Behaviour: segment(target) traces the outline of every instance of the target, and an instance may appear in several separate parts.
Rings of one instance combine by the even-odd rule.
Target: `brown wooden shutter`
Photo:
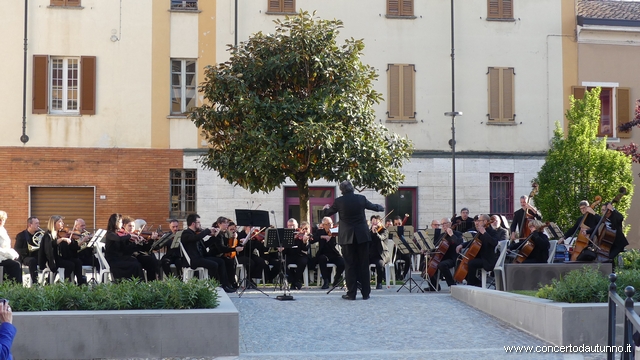
[[[500,18],[500,1],[503,1],[501,0],[487,0],[488,2],[488,11],[487,18],[493,19]]]
[[[73,226],[76,219],[81,218],[85,220],[87,228],[90,230],[95,228],[95,224],[94,220],[95,216],[94,210],[95,206],[95,195],[93,187],[30,187],[30,200],[31,215],[39,218],[42,228],[46,228],[48,220],[52,215],[60,215],[65,217],[64,221],[66,225]]]
[[[414,1],[412,0],[402,0],[402,4],[401,15],[404,16],[413,16],[414,12]]]
[[[506,68],[502,70],[502,110],[501,119],[514,121],[514,102],[515,98],[514,93],[514,80],[515,76],[513,68]]]
[[[414,84],[415,74],[415,65],[405,65],[402,69],[402,118],[409,119],[415,119],[415,104],[414,106],[415,98]]]
[[[32,109],[32,114],[46,114],[48,111],[48,61],[49,57],[46,55],[33,55],[33,72]]]
[[[283,3],[283,12],[293,13],[297,11],[296,10],[295,0],[284,0]]]
[[[572,86],[572,93],[575,99],[578,100],[583,100],[585,96],[586,91],[586,87],[580,86]]]
[[[630,88],[616,88],[616,97],[617,103],[616,107],[617,125],[619,130],[619,126],[631,122],[631,111],[630,92]],[[622,131],[618,130],[616,135],[620,138],[631,138],[632,132],[631,128],[627,131]]]
[[[82,56],[80,66],[81,70],[80,89],[81,93],[80,104],[80,114],[85,115],[95,115],[96,111],[96,56]]]
[[[268,11],[271,12],[282,12],[282,6],[281,8],[282,0],[269,0],[268,3]]]
[[[400,0],[387,0],[387,15],[399,16],[400,14],[400,5],[399,1],[402,1]]]
[[[66,0],[66,5],[69,6],[79,6],[81,5],[81,1],[79,0]]]
[[[506,19],[512,19],[513,17],[513,0],[499,0],[502,2],[501,17],[501,18]]]
[[[488,73],[488,83],[489,100],[488,98],[489,106],[489,120],[500,120],[501,116],[500,111],[500,68],[496,68],[490,67]]]
[[[398,119],[400,116],[400,74],[400,65],[389,64],[388,69],[389,87],[388,92],[388,117],[391,119]]]
[[[53,6],[64,6],[66,2],[65,0],[51,0],[50,5]]]

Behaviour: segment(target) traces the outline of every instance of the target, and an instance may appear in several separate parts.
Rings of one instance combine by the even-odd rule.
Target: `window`
[[[387,113],[389,120],[411,120],[415,121],[415,65],[411,64],[389,64],[387,69],[388,77],[388,101],[387,99],[388,109]]]
[[[82,218],[86,223],[87,229],[95,229],[95,187],[51,187],[29,186],[30,204],[29,214],[38,218],[42,228],[46,228],[49,218],[53,215],[59,215],[64,216],[66,225],[73,227],[75,219]]]
[[[50,3],[51,6],[62,6],[77,7],[81,6],[81,1],[79,0],[51,0]]]
[[[414,17],[414,0],[387,0],[387,16],[396,17],[394,16],[407,17]]]
[[[601,117],[598,132],[599,137],[606,137],[630,138],[632,134],[632,130],[624,131],[619,131],[617,126],[630,122],[632,118],[631,113],[630,88],[619,88],[617,83],[583,83],[584,86],[576,86],[572,87],[572,93],[576,99],[583,99],[586,90],[591,90],[601,85],[600,102],[601,100]]]
[[[385,212],[389,212],[393,210],[393,215],[386,219],[392,219],[399,215],[403,219],[406,214],[410,215],[405,224],[406,226],[412,226],[416,229],[418,228],[417,219],[417,188],[403,188],[401,187],[393,194],[386,196]]]
[[[490,173],[490,214],[503,215],[508,219],[513,220],[514,204],[514,177],[513,173]]]
[[[198,1],[196,0],[171,0],[171,9],[174,10],[197,10],[198,8]]]
[[[295,0],[268,0],[268,8],[267,13],[296,13],[296,7]]]
[[[488,12],[487,19],[494,20],[498,20],[502,19],[509,20],[513,20],[513,0],[487,0],[488,4]]]
[[[488,70],[488,82],[489,104],[488,117],[490,122],[506,122],[515,120],[515,103],[514,84],[515,72],[513,68],[490,67]]]
[[[178,219],[186,219],[187,215],[192,213],[196,213],[196,175],[197,173],[195,169],[170,169],[170,217]]]
[[[192,108],[196,106],[196,60],[181,60],[171,59],[171,114],[184,114]]]
[[[34,55],[33,66],[33,99],[32,106],[34,114],[71,114],[94,115],[96,111],[96,57],[91,56],[71,57],[56,57],[45,55]]]
[[[329,187],[309,187],[309,211],[312,225],[320,223],[322,218],[323,205],[333,203],[335,195],[335,188]],[[287,219],[293,218],[300,222],[300,205],[298,187],[285,187],[285,218],[283,223],[286,223]],[[335,216],[332,216],[332,217],[335,222]]]

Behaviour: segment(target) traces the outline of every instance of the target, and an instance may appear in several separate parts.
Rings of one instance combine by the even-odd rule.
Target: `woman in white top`
[[[19,255],[11,246],[11,240],[4,226],[7,219],[7,213],[4,211],[0,211],[0,264],[3,268],[4,278],[15,281],[17,283],[22,284],[22,272],[21,265],[18,260]]]

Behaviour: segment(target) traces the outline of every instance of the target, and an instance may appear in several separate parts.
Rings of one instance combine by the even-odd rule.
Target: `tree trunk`
[[[300,210],[300,222],[305,221],[310,223],[309,204],[309,187],[307,182],[297,183],[298,190],[299,194]]]

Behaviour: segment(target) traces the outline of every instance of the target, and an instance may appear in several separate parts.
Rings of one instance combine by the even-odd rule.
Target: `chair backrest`
[[[494,269],[501,269],[503,268],[507,252],[509,240],[500,240],[497,245],[495,249],[499,251],[499,256],[494,267]]]
[[[395,242],[392,240],[394,239],[386,239],[387,248],[389,249],[390,255],[391,260],[390,261],[391,264],[395,263],[396,255],[396,251]]]
[[[549,241],[550,245],[549,250],[549,255],[547,263],[553,263],[554,261],[556,250],[556,248],[558,240],[551,240]]]
[[[95,256],[97,257],[101,270],[110,270],[110,266],[107,261],[104,254],[105,243],[101,242],[97,242],[94,246],[95,250]]]
[[[184,248],[183,244],[180,241],[180,244],[179,244],[181,252],[184,258],[191,267],[190,258],[185,249]]]

